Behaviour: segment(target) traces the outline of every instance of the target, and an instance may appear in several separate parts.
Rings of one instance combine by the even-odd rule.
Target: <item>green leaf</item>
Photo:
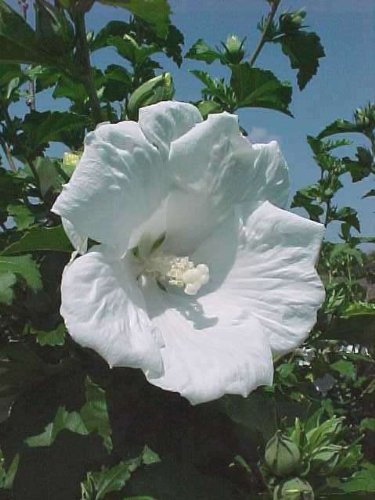
[[[52,445],[55,440],[62,430],[67,430],[82,435],[87,435],[88,431],[80,415],[76,411],[69,412],[63,407],[59,407],[53,422],[47,425],[45,429],[41,434],[29,437],[25,441],[28,446],[33,447],[44,447]]]
[[[333,215],[332,220],[336,220],[345,222],[351,226],[353,226],[359,233],[360,231],[360,223],[358,217],[357,211],[351,207],[342,207],[341,209],[334,211]]]
[[[342,359],[336,362],[335,362],[330,365],[331,369],[350,379],[354,380],[356,377],[356,372],[357,374],[356,368],[353,362]]]
[[[64,345],[65,341],[66,329],[64,324],[60,324],[57,328],[51,331],[32,331],[32,333],[36,335],[36,339],[38,344],[42,346],[60,346]]]
[[[200,112],[203,118],[206,118],[209,114],[216,113],[223,111],[222,106],[218,103],[214,101],[206,100],[205,101],[201,101],[196,104],[196,105]]]
[[[36,64],[46,62],[44,54],[39,51],[37,38],[35,33],[29,25],[25,21],[22,16],[8,6],[5,2],[0,2],[0,44],[2,48],[0,55],[0,60],[15,63],[34,63]]]
[[[248,63],[243,63],[232,67],[232,71],[231,84],[234,90],[237,100],[238,107],[258,107],[272,109],[282,112],[292,117],[288,107],[291,101],[292,89],[289,83],[279,81],[271,71],[251,67]]]
[[[39,270],[37,265],[30,255],[20,256],[12,256],[0,255],[0,276],[5,274],[12,273],[23,278],[26,282],[29,287],[35,291],[41,288],[42,284]],[[6,278],[6,281],[9,281],[9,278]]]
[[[219,408],[235,422],[252,430],[260,432],[266,441],[277,431],[276,411],[275,402],[272,396],[262,391],[252,392],[247,398],[232,396],[225,396],[218,401]]]
[[[105,391],[99,386],[91,381],[91,380],[88,376],[85,381],[85,386],[86,402],[80,411],[80,414],[85,425],[89,432],[97,432],[103,439],[103,443],[108,451],[112,451],[111,429],[108,412]]]
[[[86,402],[79,412],[75,411],[69,412],[63,407],[59,407],[53,422],[49,423],[41,434],[27,438],[25,441],[30,447],[43,447],[52,445],[55,440],[61,431],[66,430],[83,435],[87,435],[93,432],[98,434],[102,437],[104,445],[108,451],[112,450],[111,430],[107,408],[107,405],[104,390],[94,383],[87,377],[85,383],[85,388]]]
[[[356,302],[350,304],[346,307],[342,313],[343,318],[344,317],[349,317],[365,315],[375,316],[375,303],[367,302]]]
[[[375,189],[372,189],[368,191],[362,198],[370,197],[374,197],[375,195]]]
[[[375,432],[375,418],[363,418],[359,426],[361,430],[370,430]]]
[[[174,88],[172,78],[170,73],[166,73],[149,80],[136,89],[131,95],[129,99],[127,108],[130,119],[137,119],[139,108],[146,106],[162,101],[172,99],[174,92]]]
[[[51,111],[42,112],[32,111],[26,115],[26,117],[23,123],[23,130],[27,133],[29,140],[35,145],[44,144],[53,141],[64,142],[64,132],[70,132],[76,130],[83,130],[87,124],[88,117],[68,112],[49,112]]]
[[[374,493],[375,491],[375,465],[370,463],[366,463],[362,469],[354,473],[347,481],[343,481],[334,485],[342,491],[349,493],[363,492]]]
[[[7,304],[7,305],[11,304],[14,295],[13,288],[14,284],[16,283],[17,279],[15,274],[11,272],[0,272],[0,303]]]
[[[337,119],[326,127],[318,134],[317,138],[320,139],[333,135],[343,133],[348,133],[361,132],[363,128],[358,124],[353,123],[349,121],[341,119]]]
[[[343,427],[344,417],[334,417],[325,421],[321,424],[314,428],[310,430],[306,433],[307,447],[307,451],[312,452],[318,448],[329,444],[337,439]]]
[[[132,473],[142,465],[148,465],[156,463],[160,461],[159,456],[149,448],[145,446],[141,454],[137,457],[124,462],[122,462],[110,468],[102,468],[102,470],[98,472],[89,472],[86,477],[86,478],[81,484],[81,489],[82,495],[81,500],[100,500],[105,498],[109,493],[122,490],[130,478]],[[151,498],[149,497],[135,497],[138,498]]]
[[[73,249],[69,240],[66,235],[62,225],[51,228],[37,227],[32,228],[22,236],[22,238],[8,246],[2,253],[2,255],[11,255],[28,252],[39,251],[51,251],[72,253]]]
[[[292,69],[297,69],[297,79],[300,90],[304,89],[306,85],[317,72],[319,65],[319,59],[326,56],[319,37],[316,33],[310,32],[299,31],[292,33],[284,36],[277,41],[280,41],[283,53],[289,57],[290,62]]]
[[[35,219],[34,215],[32,213],[29,208],[22,204],[10,204],[7,208],[8,214],[13,217],[16,224],[18,231],[22,231],[30,227],[34,223]]]
[[[65,46],[65,52],[61,53],[55,51],[56,44],[49,43],[49,39],[44,38],[42,33],[36,33],[18,13],[11,8],[4,2],[0,2],[0,44],[1,48],[0,57],[0,61],[15,63],[42,64],[60,68],[64,70],[73,70],[69,58],[64,56],[68,53]]]
[[[4,460],[2,451],[0,448],[0,489],[11,490],[14,480],[16,474],[18,469],[20,457],[19,454],[16,454],[13,459],[7,470],[4,467]]]
[[[167,35],[170,22],[169,16],[171,11],[167,0],[98,0],[102,3],[124,8],[131,12],[134,15],[151,24],[154,28],[157,35],[164,37]]]
[[[160,462],[160,458],[158,454],[152,450],[146,445],[145,446],[142,453],[142,460],[145,465],[149,465],[154,464]]]
[[[203,39],[198,39],[189,50],[185,57],[191,59],[202,61],[206,62],[206,63],[210,64],[216,60],[221,60],[223,54],[213,49],[209,46],[206,43]]]
[[[102,96],[103,100],[116,101],[122,101],[127,96],[132,85],[131,77],[128,71],[124,67],[114,64],[107,67],[104,74],[105,78],[104,89]]]

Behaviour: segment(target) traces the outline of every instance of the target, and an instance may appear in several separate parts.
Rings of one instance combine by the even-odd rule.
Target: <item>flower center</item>
[[[175,286],[179,288],[183,288],[186,295],[196,295],[202,286],[208,283],[209,279],[209,269],[207,265],[203,264],[196,265],[190,260],[188,256],[179,257],[174,255],[165,254],[158,249],[152,251],[147,257],[141,257],[138,252],[133,250],[133,254],[141,265],[141,270],[140,275],[149,276],[153,277],[162,288],[166,284]]]

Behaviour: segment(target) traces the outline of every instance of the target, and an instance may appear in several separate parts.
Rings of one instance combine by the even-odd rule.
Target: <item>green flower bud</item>
[[[64,153],[62,167],[64,171],[65,171],[67,175],[71,176],[79,161],[83,153],[79,153],[71,151],[72,152],[68,152]]]
[[[344,449],[342,446],[331,444],[318,449],[311,457],[311,468],[320,474],[328,475],[333,472],[337,465],[342,455]]]
[[[278,476],[284,476],[289,474],[295,470],[299,464],[301,457],[299,449],[295,443],[288,437],[282,434],[281,431],[277,431],[275,435],[268,442],[265,449],[265,461],[267,465],[274,474]]]
[[[242,41],[235,35],[229,35],[226,40],[226,42],[222,44],[225,50],[225,57],[228,62],[232,64],[239,64],[242,60],[245,54],[243,47],[245,41],[245,37]]]
[[[280,26],[281,30],[287,33],[293,31],[297,30],[301,27],[305,17],[307,13],[302,9],[292,12],[283,13],[280,17]]]
[[[299,478],[295,478],[288,480],[275,487],[273,495],[273,500],[314,500],[314,495],[313,490],[310,484],[306,481]]]
[[[141,107],[147,106],[165,100],[173,99],[174,91],[173,81],[170,73],[165,73],[153,78],[144,83],[134,91],[130,97],[128,104],[128,114],[131,119],[136,119],[138,116],[138,112]]]

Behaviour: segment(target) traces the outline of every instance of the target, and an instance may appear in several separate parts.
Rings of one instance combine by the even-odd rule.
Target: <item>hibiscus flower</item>
[[[210,115],[205,122],[194,105],[177,102],[162,102],[140,110],[138,123],[131,121],[103,125],[87,135],[83,155],[70,181],[64,188],[52,210],[63,218],[68,236],[81,254],[65,268],[62,280],[62,314],[69,332],[75,341],[98,352],[112,366],[141,368],[149,382],[166,390],[178,392],[194,404],[209,401],[228,393],[246,395],[260,385],[271,384],[273,377],[273,355],[290,351],[302,343],[316,321],[316,313],[324,298],[324,290],[315,268],[323,234],[323,226],[284,210],[288,197],[288,174],[286,164],[276,142],[253,145],[240,133],[237,116],[226,113]],[[100,243],[85,253],[87,237]]]

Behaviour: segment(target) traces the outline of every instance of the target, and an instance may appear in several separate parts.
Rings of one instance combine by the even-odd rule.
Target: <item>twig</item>
[[[81,78],[88,94],[91,109],[94,120],[96,124],[104,120],[102,114],[101,108],[93,78],[93,69],[90,62],[90,53],[87,38],[85,19],[85,13],[81,11],[75,13],[74,18],[74,23],[76,31],[77,45],[77,55],[78,61],[82,66],[82,73]]]
[[[271,3],[271,9],[268,15],[267,20],[265,25],[260,39],[252,55],[249,60],[250,66],[253,66],[266,41],[266,39],[269,29],[274,18],[279,5],[282,0],[273,0]]]
[[[16,166],[10,150],[9,146],[3,138],[0,138],[0,141],[6,157],[10,168],[13,172],[17,172],[17,168]]]
[[[34,80],[30,80],[29,83],[28,88],[29,86],[28,97],[26,103],[30,110],[31,111],[35,110],[36,109],[35,104],[35,84]],[[29,5],[27,0],[18,0],[19,5],[20,7],[21,13],[25,21],[27,21],[27,12]]]

